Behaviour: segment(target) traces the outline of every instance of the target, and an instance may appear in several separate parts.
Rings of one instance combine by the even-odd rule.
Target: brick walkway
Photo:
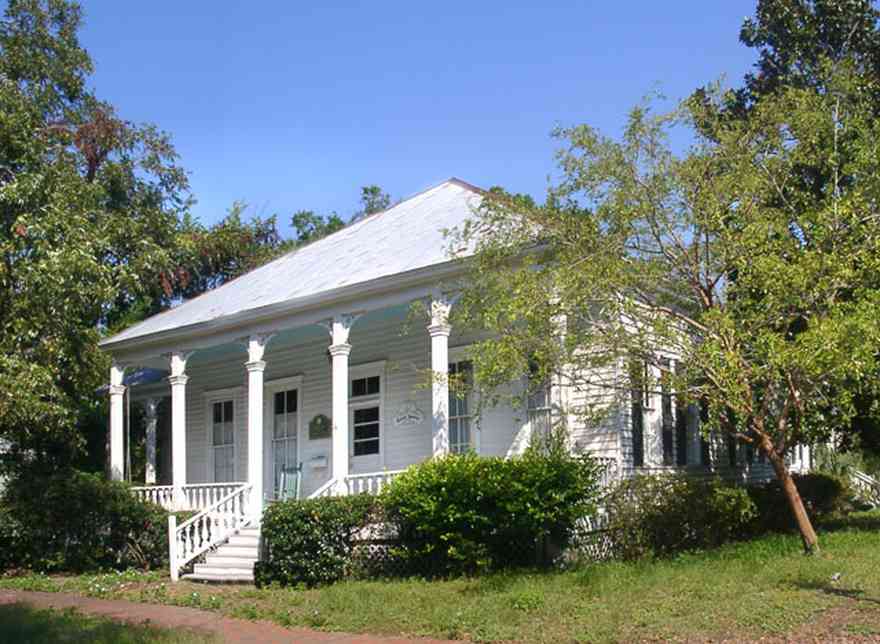
[[[248,621],[224,617],[214,613],[189,608],[90,598],[71,594],[0,590],[0,604],[24,603],[37,608],[65,609],[72,607],[85,614],[107,617],[114,620],[141,624],[145,622],[165,628],[183,628],[216,635],[223,641],[231,644],[246,643],[265,643],[270,644],[295,642],[301,644],[401,644],[411,642],[423,644],[440,644],[440,640],[394,638],[384,638],[380,636],[322,632],[299,628],[286,628],[264,621]]]

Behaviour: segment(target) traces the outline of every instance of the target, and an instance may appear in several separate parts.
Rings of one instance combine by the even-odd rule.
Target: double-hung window
[[[638,467],[644,466],[644,423],[645,411],[648,407],[649,398],[648,393],[648,368],[647,363],[640,361],[634,361],[630,363],[629,370],[631,406],[630,411],[632,443],[633,466]]]
[[[216,482],[234,481],[234,404],[231,399],[212,402],[212,445],[213,479]]]
[[[351,452],[354,457],[380,454],[381,410],[382,377],[377,373],[351,378],[350,403],[352,407],[352,437]]]
[[[545,440],[549,437],[552,426],[552,413],[549,381],[541,384],[538,388],[530,391],[528,395],[527,404],[527,411],[532,440]]]
[[[661,375],[661,411],[663,464],[668,466],[673,465],[675,461],[674,444],[675,440],[674,429],[673,396],[670,380],[671,376],[671,362],[667,359],[661,359],[661,368],[663,371]]]
[[[448,406],[449,428],[449,448],[451,453],[464,453],[472,449],[472,422],[469,395],[469,390],[472,383],[472,363],[468,361],[461,361],[448,364],[448,374],[450,380]]]

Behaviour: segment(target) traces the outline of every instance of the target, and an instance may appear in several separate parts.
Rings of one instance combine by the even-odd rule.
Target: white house
[[[435,455],[471,449],[482,455],[511,455],[525,448],[533,429],[546,423],[554,403],[578,395],[551,386],[542,394],[529,396],[521,409],[508,404],[485,410],[476,419],[472,400],[450,396],[446,374],[467,371],[467,345],[475,339],[452,329],[447,318],[454,301],[449,290],[464,273],[462,262],[451,259],[444,231],[463,225],[481,201],[482,191],[465,182],[453,178],[379,213],[368,216],[331,235],[277,259],[210,292],[151,318],[101,342],[115,360],[110,374],[110,447],[112,476],[123,479],[125,370],[163,369],[168,379],[133,386],[130,399],[144,403],[147,414],[147,487],[135,488],[141,495],[170,507],[201,511],[194,519],[171,527],[172,575],[204,552],[225,543],[195,569],[204,578],[248,578],[255,553],[262,507],[278,495],[282,469],[302,465],[302,496],[376,491],[401,469]],[[591,452],[609,465],[609,475],[676,466],[703,466],[716,458],[698,436],[694,414],[676,416],[671,395],[632,402],[600,427],[570,426],[573,448]],[[431,318],[404,331],[414,300],[429,302]],[[156,463],[156,441],[164,419],[170,426],[170,443],[161,451],[171,459]],[[169,485],[155,485],[158,471]],[[745,463],[749,456],[734,452],[734,458]]]

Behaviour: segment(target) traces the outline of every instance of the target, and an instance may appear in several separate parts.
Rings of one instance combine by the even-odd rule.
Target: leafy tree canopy
[[[607,138],[587,125],[559,130],[561,179],[541,206],[493,191],[478,216],[458,234],[479,246],[457,316],[460,323],[496,331],[474,349],[475,372],[481,385],[490,388],[529,376],[538,385],[551,377],[585,392],[585,401],[569,410],[589,420],[623,403],[634,385],[655,387],[669,357],[681,366],[664,374],[687,401],[709,404],[708,429],[729,433],[766,454],[787,492],[808,550],[818,545],[783,458],[794,446],[826,439],[828,426],[841,426],[855,412],[854,397],[873,386],[880,340],[880,225],[877,145],[880,141],[880,125],[873,115],[872,91],[854,71],[858,65],[825,62],[822,92],[810,87],[785,89],[755,104],[749,119],[725,121],[708,136],[698,127],[722,106],[725,96],[717,90],[668,114],[654,114],[647,105],[635,108],[620,139]],[[802,190],[801,169],[814,167],[835,180],[823,191]],[[675,154],[669,146],[669,130],[684,127],[694,132],[695,144],[683,154]],[[649,364],[649,383],[633,383],[626,365],[633,360]]]

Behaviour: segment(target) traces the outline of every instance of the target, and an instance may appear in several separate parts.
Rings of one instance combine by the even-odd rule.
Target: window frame
[[[354,459],[366,459],[378,457],[380,468],[385,466],[385,400],[387,384],[386,369],[386,360],[372,362],[349,366],[348,383],[348,397],[349,433],[348,440],[349,460],[350,466]],[[379,427],[378,448],[378,453],[364,454],[355,456],[354,452],[355,436],[354,426],[355,410],[378,407],[379,414],[378,423]],[[375,376],[379,378],[379,393],[352,397],[352,381]]]
[[[476,411],[479,405],[479,392],[477,387],[475,372],[472,370],[472,376],[473,380],[471,390],[468,394],[468,405],[469,417],[471,421],[470,426],[470,440],[471,450],[477,454],[481,454],[481,443],[480,418]],[[472,344],[467,344],[448,347],[447,365],[455,364],[463,362],[472,362],[471,353]]]
[[[302,461],[303,421],[303,379],[301,375],[270,380],[264,383],[264,443],[263,447],[264,465],[264,490],[269,489],[265,486],[271,481],[273,499],[276,495],[274,476],[274,400],[277,393],[293,390],[297,392],[297,404],[296,461],[298,465]],[[265,466],[271,464],[271,468]]]
[[[457,415],[453,416],[451,407],[447,409],[447,418],[449,433],[449,453],[462,454],[468,451],[475,451],[475,439],[474,422],[475,416],[473,412],[473,399],[472,392],[468,390],[463,397],[457,396],[455,397],[465,399],[465,405],[468,413],[465,415]],[[453,449],[451,430],[453,420],[459,421],[468,420],[469,439],[467,443],[467,449],[461,450]],[[467,356],[461,355],[457,360],[449,356],[447,367],[447,376],[453,373],[453,367],[456,373],[461,373],[459,365],[470,364],[471,384],[473,386],[473,363]],[[464,442],[458,444],[464,446]]]
[[[204,392],[205,408],[205,427],[208,451],[206,481],[210,483],[217,483],[215,472],[215,453],[216,447],[213,441],[213,406],[217,403],[231,401],[233,405],[232,424],[233,431],[232,444],[232,478],[230,482],[239,482],[240,475],[238,461],[238,450],[237,446],[239,427],[238,417],[240,413],[238,409],[244,387],[234,387],[230,388],[212,390]]]
[[[538,393],[531,393],[532,380],[531,365],[530,372],[527,378],[526,385],[526,394],[525,407],[529,438],[530,442],[535,436],[536,427],[533,426],[533,419],[532,417],[534,412],[542,412],[546,414],[548,435],[552,432],[553,426],[553,395],[554,387],[552,377],[547,379],[546,383],[542,386],[545,399],[543,406],[532,406],[534,396]]]

